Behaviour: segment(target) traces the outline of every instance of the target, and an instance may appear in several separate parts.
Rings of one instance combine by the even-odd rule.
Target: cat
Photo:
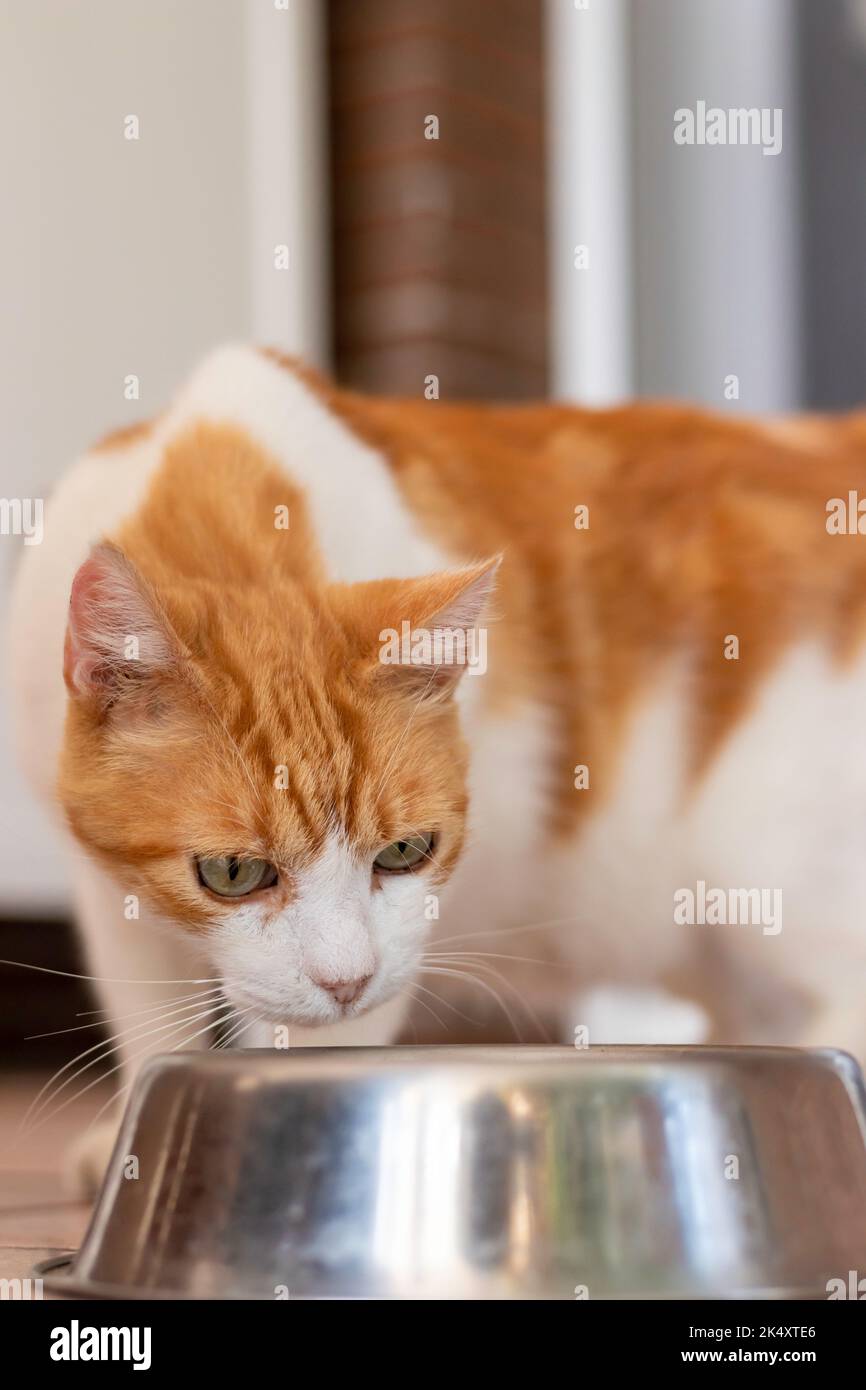
[[[866,716],[866,539],[833,524],[833,508],[866,494],[866,415],[758,422],[660,402],[595,411],[554,404],[499,406],[361,397],[274,352],[233,344],[211,353],[160,418],[113,435],[75,464],[48,502],[44,542],[25,551],[13,603],[11,645],[18,741],[34,788],[62,813],[72,849],[76,915],[127,1088],[144,1056],[213,1042],[215,1029],[239,1045],[389,1044],[405,1025],[410,1006],[464,1016],[443,989],[456,983],[520,1021],[537,1005],[556,1017],[559,1040],[834,1044],[865,1055],[866,770],[860,726]],[[94,1128],[73,1158],[82,1184],[97,1182],[113,1130]]]

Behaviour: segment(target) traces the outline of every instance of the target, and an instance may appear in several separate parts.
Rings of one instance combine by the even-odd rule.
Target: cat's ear
[[[126,691],[139,690],[150,678],[171,671],[177,664],[180,649],[152,594],[122,550],[109,542],[96,546],[75,574],[71,592],[64,655],[64,678],[71,697],[91,701],[105,710]]]
[[[392,686],[420,700],[442,700],[452,693],[462,675],[469,669],[480,675],[486,669],[487,633],[481,623],[494,591],[500,555],[478,564],[401,583],[387,604],[387,620],[378,633],[378,661]]]

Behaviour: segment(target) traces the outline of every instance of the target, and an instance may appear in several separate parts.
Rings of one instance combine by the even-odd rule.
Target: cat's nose
[[[370,974],[350,980],[329,980],[316,977],[315,982],[330,995],[338,1004],[345,1005],[351,1004],[359,997],[371,978]]]

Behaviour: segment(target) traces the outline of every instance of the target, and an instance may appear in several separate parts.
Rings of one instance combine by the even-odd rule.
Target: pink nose
[[[368,975],[351,980],[336,981],[321,979],[316,979],[316,983],[333,997],[338,1004],[347,1005],[355,1001],[360,995],[370,980],[371,976]]]

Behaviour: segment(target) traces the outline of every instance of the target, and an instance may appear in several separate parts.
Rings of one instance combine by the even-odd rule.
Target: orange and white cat
[[[285,1024],[288,1045],[389,1042],[414,998],[451,969],[477,965],[480,984],[520,968],[511,955],[551,957],[561,965],[533,988],[558,999],[564,1034],[585,1025],[591,1041],[818,1041],[866,1053],[866,738],[866,536],[828,529],[828,502],[866,491],[866,424],[860,416],[765,425],[662,404],[595,412],[553,405],[498,407],[364,398],[338,390],[273,353],[232,345],[210,355],[159,420],[111,438],[74,465],[47,506],[44,544],[27,548],[16,593],[12,640],[19,738],[34,785],[62,810],[74,843],[77,917],[126,1068],[169,1047],[203,1045],[222,1021],[242,1044],[268,1044]],[[412,660],[382,659],[393,633],[408,636]],[[84,1172],[104,1141],[97,1133],[81,1161]],[[445,632],[467,640],[436,645],[420,639]],[[472,649],[487,660],[465,670]]]

